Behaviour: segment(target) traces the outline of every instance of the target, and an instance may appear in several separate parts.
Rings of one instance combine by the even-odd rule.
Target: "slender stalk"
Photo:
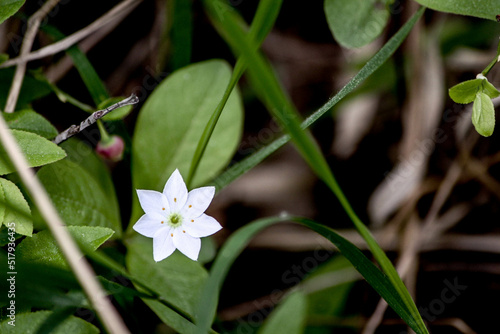
[[[58,135],[56,137],[53,141],[56,145],[66,140],[91,125],[110,112],[121,107],[138,103],[140,101],[136,95],[132,94],[131,96],[117,103],[110,106],[105,109],[96,111],[86,119],[78,125],[73,125]]]
[[[44,17],[58,4],[60,0],[48,0],[39,10],[32,15],[28,21],[28,27],[21,47],[20,56],[22,58],[30,52],[37,32],[41,22]],[[5,108],[5,112],[10,113],[14,112],[20,92],[26,70],[26,61],[19,62],[14,75],[12,84],[10,88]]]

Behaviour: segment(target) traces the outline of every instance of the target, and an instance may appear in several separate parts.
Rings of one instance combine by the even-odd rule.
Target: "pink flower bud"
[[[109,160],[114,162],[118,162],[123,158],[123,154],[125,145],[123,139],[119,136],[113,134],[108,142],[103,142],[102,140],[97,144],[96,149],[96,153],[105,160]]]

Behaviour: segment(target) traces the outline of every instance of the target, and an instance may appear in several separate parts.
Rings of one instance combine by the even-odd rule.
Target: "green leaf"
[[[345,48],[356,48],[361,47],[371,42],[381,34],[386,25],[390,15],[388,8],[378,0],[325,0],[324,5],[324,10],[329,27],[336,41]]]
[[[18,130],[11,130],[14,137],[19,145],[27,160],[30,167],[36,167],[52,163],[64,158],[67,154],[59,146],[36,134],[29,132]],[[15,167],[11,163],[3,147],[0,147],[0,175],[3,175],[11,173],[15,171]]]
[[[109,171],[107,167],[104,163],[87,144],[75,138],[71,138],[60,145],[67,153],[67,159],[82,167],[87,173],[95,179],[100,186],[102,191],[104,192],[108,201],[107,202],[113,212],[115,212],[119,220],[119,206],[113,182]]]
[[[0,24],[6,20],[8,18],[14,14],[21,8],[25,1],[26,0],[0,0]]]
[[[124,118],[132,111],[133,107],[133,105],[129,105],[114,110],[103,117],[102,120],[107,121],[120,120]],[[124,99],[124,97],[113,97],[107,99],[102,102],[97,106],[97,110],[102,110],[114,104],[115,104]]]
[[[496,0],[483,0],[479,1],[461,0],[415,0],[420,4],[435,10],[449,13],[458,14],[477,17],[492,20],[496,20],[496,15],[500,13],[500,3]]]
[[[472,122],[477,132],[484,137],[488,137],[492,135],[494,130],[495,124],[495,112],[493,104],[489,96],[484,93],[479,92],[474,100],[472,116]]]
[[[162,190],[171,173],[178,168],[183,176],[187,175],[197,144],[207,123],[225,90],[231,76],[231,71],[226,62],[219,60],[211,60],[189,66],[175,72],[158,86],[145,103],[139,115],[133,140],[132,167],[133,188],[138,189]],[[242,130],[243,112],[239,92],[233,91],[220,118],[200,163],[199,172],[195,175],[193,185],[197,186],[205,183],[212,178],[229,162],[237,147]],[[135,195],[131,221],[134,222],[143,214]]]
[[[500,92],[485,78],[482,83],[482,92],[489,96],[492,99],[497,97],[500,96]]]
[[[28,73],[24,77],[19,97],[16,106],[16,110],[29,109],[29,104],[33,101],[45,96],[51,93],[51,88],[49,84],[43,81],[38,80]],[[5,106],[7,99],[8,93],[12,84],[15,68],[6,68],[4,69],[0,69],[0,107]]]
[[[41,168],[37,174],[41,182],[47,191],[53,203],[64,221],[67,225],[86,226],[98,226],[111,228],[115,233],[114,237],[117,238],[121,237],[121,225],[119,214],[113,202],[101,187],[100,183],[82,167],[68,160],[64,160],[57,163]]]
[[[356,279],[357,272],[353,268],[346,258],[342,256],[336,256],[322,264],[302,281],[301,287],[307,292],[308,304],[308,316],[333,317],[341,317],[351,290],[353,283]],[[324,282],[327,277],[330,284],[332,275],[337,275],[347,279],[342,283],[336,284],[318,290],[318,281]],[[308,286],[312,286],[314,290],[310,293],[307,289]]]
[[[178,0],[172,0],[167,3],[167,23],[166,32],[169,36],[169,39],[161,39],[165,41],[162,46],[163,51],[169,50],[170,65],[169,67],[174,70],[184,67],[190,63],[192,47],[193,24],[192,5],[192,1]]]
[[[336,246],[345,258],[347,258],[373,288],[379,293],[407,324],[416,329],[416,333],[427,333],[425,327],[421,330],[418,324],[419,320],[413,316],[393,284],[385,274],[381,271],[355,246],[332,229],[321,224],[305,219],[297,217],[279,218],[273,217],[255,221],[241,228],[230,236],[221,248],[211,268],[210,275],[203,288],[197,311],[197,318],[199,327],[197,333],[206,333],[209,328],[216,311],[219,293],[225,278],[234,261],[254,236],[263,229],[271,225],[284,220],[297,222],[315,231],[326,238]]]
[[[12,113],[2,113],[2,115],[8,124],[9,128],[14,129],[35,133],[49,140],[57,136],[58,132],[56,128],[47,120],[41,115],[32,110],[26,109],[28,110],[22,110]]]
[[[452,100],[457,103],[463,104],[467,104],[473,102],[476,97],[477,92],[481,90],[481,86],[483,82],[483,79],[475,79],[471,80],[465,81],[456,85],[449,89],[449,95]]]
[[[304,294],[300,291],[296,291],[286,297],[274,311],[270,315],[265,321],[258,334],[271,334],[278,333],[297,334],[301,334],[304,332],[306,320],[307,300]]]
[[[384,64],[401,44],[423,13],[422,9],[409,19],[405,24],[362,68],[338,93],[304,121],[301,127],[307,128],[323,116],[329,111],[339,102]],[[212,183],[216,186],[218,190],[222,189],[244,173],[257,165],[267,157],[290,141],[291,137],[287,134],[277,139],[250,156],[235,164],[215,179]]]
[[[44,230],[33,235],[32,238],[26,238],[16,247],[16,254],[19,260],[35,263],[50,265],[54,267],[69,268],[66,263],[65,259],[49,230]],[[77,226],[67,226],[68,230],[75,241],[79,244],[83,244],[88,248],[95,250],[113,235],[114,231],[108,228],[103,227]]]
[[[0,178],[0,225],[2,224],[8,227],[13,227],[16,233],[23,235],[30,236],[32,235],[33,227],[33,221],[1,204],[6,203],[10,206],[29,216],[32,215],[28,204],[18,187],[13,183],[3,178]]]
[[[160,297],[179,310],[183,310],[187,312],[186,317],[191,317],[199,300],[200,290],[207,277],[207,273],[203,267],[197,262],[191,260],[179,252],[176,251],[166,259],[160,262],[153,261],[153,251],[152,240],[141,236],[137,236],[127,241],[127,250],[126,261],[127,267],[131,275],[148,282],[148,286],[153,287]],[[192,327],[188,320],[179,317],[179,315],[159,302],[143,299],[161,319],[167,324],[177,330],[182,332],[179,328]],[[137,286],[138,290],[141,291],[141,287]]]
[[[60,323],[54,321],[54,312],[50,311],[37,311],[39,312],[29,313],[17,314],[15,318],[15,326],[9,324],[10,319],[4,320],[0,325],[0,333],[7,334],[36,334],[42,326],[46,329],[51,328],[50,334],[99,334],[100,332],[98,328],[80,318],[71,315],[66,318]]]

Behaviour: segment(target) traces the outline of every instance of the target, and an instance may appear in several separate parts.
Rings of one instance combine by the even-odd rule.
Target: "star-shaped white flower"
[[[201,247],[201,237],[212,235],[223,227],[213,218],[204,213],[215,195],[215,187],[203,187],[191,190],[188,194],[187,188],[179,171],[176,169],[168,180],[162,193],[150,190],[137,190],[139,201],[145,213],[132,228],[136,231],[147,237],[153,238],[153,257],[156,262],[160,261],[171,255],[176,248],[191,259],[196,261]]]

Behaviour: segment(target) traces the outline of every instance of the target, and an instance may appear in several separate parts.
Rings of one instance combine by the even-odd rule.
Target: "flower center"
[[[178,227],[183,224],[182,223],[183,219],[181,215],[177,213],[174,213],[170,215],[168,219],[168,223],[173,227]]]

